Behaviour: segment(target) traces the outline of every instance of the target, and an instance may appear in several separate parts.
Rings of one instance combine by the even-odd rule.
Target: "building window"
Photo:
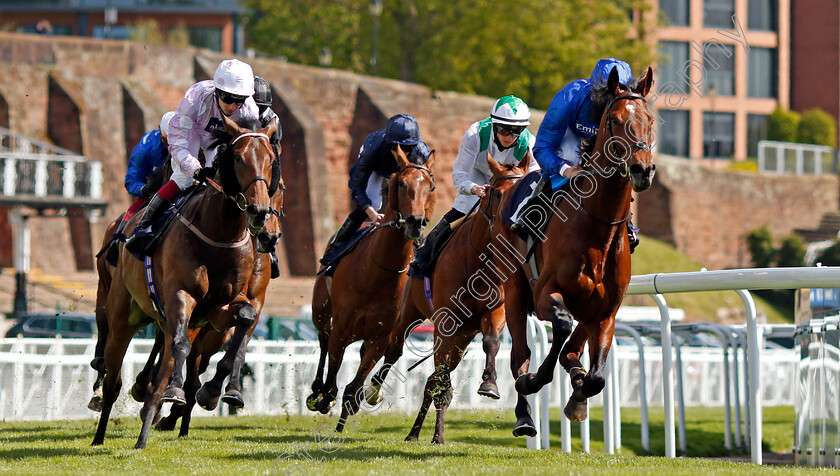
[[[188,27],[189,39],[191,45],[197,47],[209,49],[216,51],[222,51],[222,28],[218,27]]]
[[[776,31],[776,0],[749,0],[748,11],[748,23],[747,28],[753,30]]]
[[[666,22],[668,26],[689,26],[689,0],[659,0],[659,8],[666,18]]]
[[[660,61],[657,73],[657,82],[660,86],[660,92],[665,84],[672,82],[678,86],[669,85],[667,89],[670,94],[676,92],[685,93],[689,92],[685,77],[685,67],[689,59],[689,44],[684,42],[662,41],[660,44]]]
[[[735,117],[733,113],[703,112],[703,153],[705,157],[720,157],[731,158],[734,154],[734,127]]]
[[[731,28],[733,24],[732,18],[734,14],[734,0],[706,0],[703,4],[704,14],[704,27],[709,28]]]
[[[758,142],[767,139],[767,122],[768,116],[760,114],[747,114],[747,153],[748,157],[757,157],[758,153]]]
[[[717,95],[726,96],[733,96],[735,93],[735,51],[733,46],[714,42],[704,44],[704,65],[707,75],[705,83],[706,93],[708,94],[711,88],[715,89]]]
[[[125,40],[129,39],[133,31],[133,27],[122,25],[113,25],[110,27],[110,31],[106,32],[106,28],[105,25],[94,25],[92,28],[92,38],[105,38]]]
[[[689,111],[673,110],[659,110],[658,112],[662,121],[659,126],[656,148],[659,153],[683,157],[689,157]]]
[[[65,36],[73,36],[73,25],[58,25],[51,25],[52,30],[50,34],[54,35]],[[33,24],[29,25],[22,25],[17,28],[17,31],[21,33],[43,33],[38,31],[37,26],[38,25]]]
[[[776,50],[772,48],[752,47],[748,56],[748,71],[747,82],[748,84],[747,93],[749,97],[764,98],[776,98],[776,77],[777,73],[776,64]]]

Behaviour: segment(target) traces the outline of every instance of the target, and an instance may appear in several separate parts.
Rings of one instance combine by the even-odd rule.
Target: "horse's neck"
[[[408,264],[412,256],[412,241],[406,238],[402,230],[392,226],[385,226],[376,231],[371,251],[371,255],[376,262],[383,267],[392,270],[403,270]],[[396,213],[387,213],[383,219],[383,223],[392,221],[396,219]]]
[[[471,246],[478,252],[484,252],[489,245],[491,238],[491,232],[490,227],[491,221],[496,218],[492,215],[485,215],[481,210],[473,216],[468,237]]]
[[[214,241],[223,242],[236,240],[241,238],[247,225],[247,218],[245,213],[238,208],[234,202],[229,199],[222,193],[208,187],[205,192],[194,197],[191,204],[192,208],[188,213],[184,213],[188,220],[205,235]]]

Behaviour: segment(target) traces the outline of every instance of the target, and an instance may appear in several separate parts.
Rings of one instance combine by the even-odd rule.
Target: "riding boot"
[[[121,220],[116,231],[113,234],[105,255],[106,262],[110,265],[116,267],[119,254],[119,243],[127,240],[123,232],[128,221]]]
[[[277,255],[275,251],[269,252],[269,256],[271,263],[271,275],[269,276],[273,279],[280,277],[280,272]]]
[[[639,235],[638,236],[639,229],[635,227],[632,222],[632,214],[627,223],[627,229],[630,249],[631,255],[640,242]]]
[[[434,258],[436,257],[440,243],[444,242],[446,238],[451,232],[451,226],[444,216],[429,233],[421,247],[416,251],[415,256],[410,265],[425,276],[430,270]]]
[[[548,182],[545,177],[546,176],[541,175],[532,192],[522,205],[517,210],[512,218],[513,223],[511,230],[518,234],[523,234],[526,223],[525,218],[528,214],[530,208],[540,206],[541,202],[537,197]]]
[[[125,249],[135,255],[143,253],[153,238],[151,226],[155,218],[169,206],[170,202],[160,195],[155,193],[152,197],[132,236],[126,242]]]
[[[359,228],[364,221],[363,217],[360,221],[358,215],[355,211],[349,214],[337,232],[325,251],[323,256],[320,260],[321,264],[326,265],[330,262],[324,258],[336,249],[340,248],[346,244],[347,242]]]

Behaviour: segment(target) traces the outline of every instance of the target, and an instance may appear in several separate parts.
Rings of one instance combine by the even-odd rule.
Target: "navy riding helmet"
[[[268,107],[272,106],[272,96],[270,87],[267,81],[259,76],[255,76],[254,84],[255,92],[253,97],[255,102],[258,106],[264,106]]]
[[[419,127],[416,120],[413,116],[406,114],[398,114],[390,118],[387,123],[385,130],[385,141],[391,143],[403,145],[414,145],[418,144],[420,140],[419,131]]]

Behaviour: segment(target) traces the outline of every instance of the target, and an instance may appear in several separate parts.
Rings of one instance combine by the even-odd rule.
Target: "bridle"
[[[490,213],[492,210],[493,204],[494,192],[499,192],[495,187],[497,182],[503,180],[518,179],[522,178],[525,174],[512,174],[508,175],[503,175],[493,178],[490,183],[490,187],[488,191],[487,207],[479,207],[481,200],[479,199],[470,211],[464,216],[467,217],[477,208],[479,209],[481,215],[488,221],[490,234],[492,234],[494,225],[494,218]],[[472,242],[472,236],[475,223],[474,219],[470,226],[470,232],[468,238],[468,242],[473,251],[480,255],[482,252],[478,251]],[[453,236],[458,229],[452,231]]]
[[[245,194],[250,187],[257,182],[261,181],[265,183],[266,187],[270,187],[269,181],[263,175],[258,175],[249,180],[240,190],[236,195],[229,195],[222,190],[226,197],[232,201],[240,210],[244,212],[248,206]],[[260,132],[246,132],[233,139],[230,143],[231,146],[235,145],[239,140],[245,137],[255,137],[265,140],[271,150],[270,138],[267,134]],[[279,217],[284,216],[283,205],[279,211],[270,206],[269,213]],[[279,192],[283,193],[285,189],[284,185]],[[279,160],[279,157],[275,157],[274,160]]]

